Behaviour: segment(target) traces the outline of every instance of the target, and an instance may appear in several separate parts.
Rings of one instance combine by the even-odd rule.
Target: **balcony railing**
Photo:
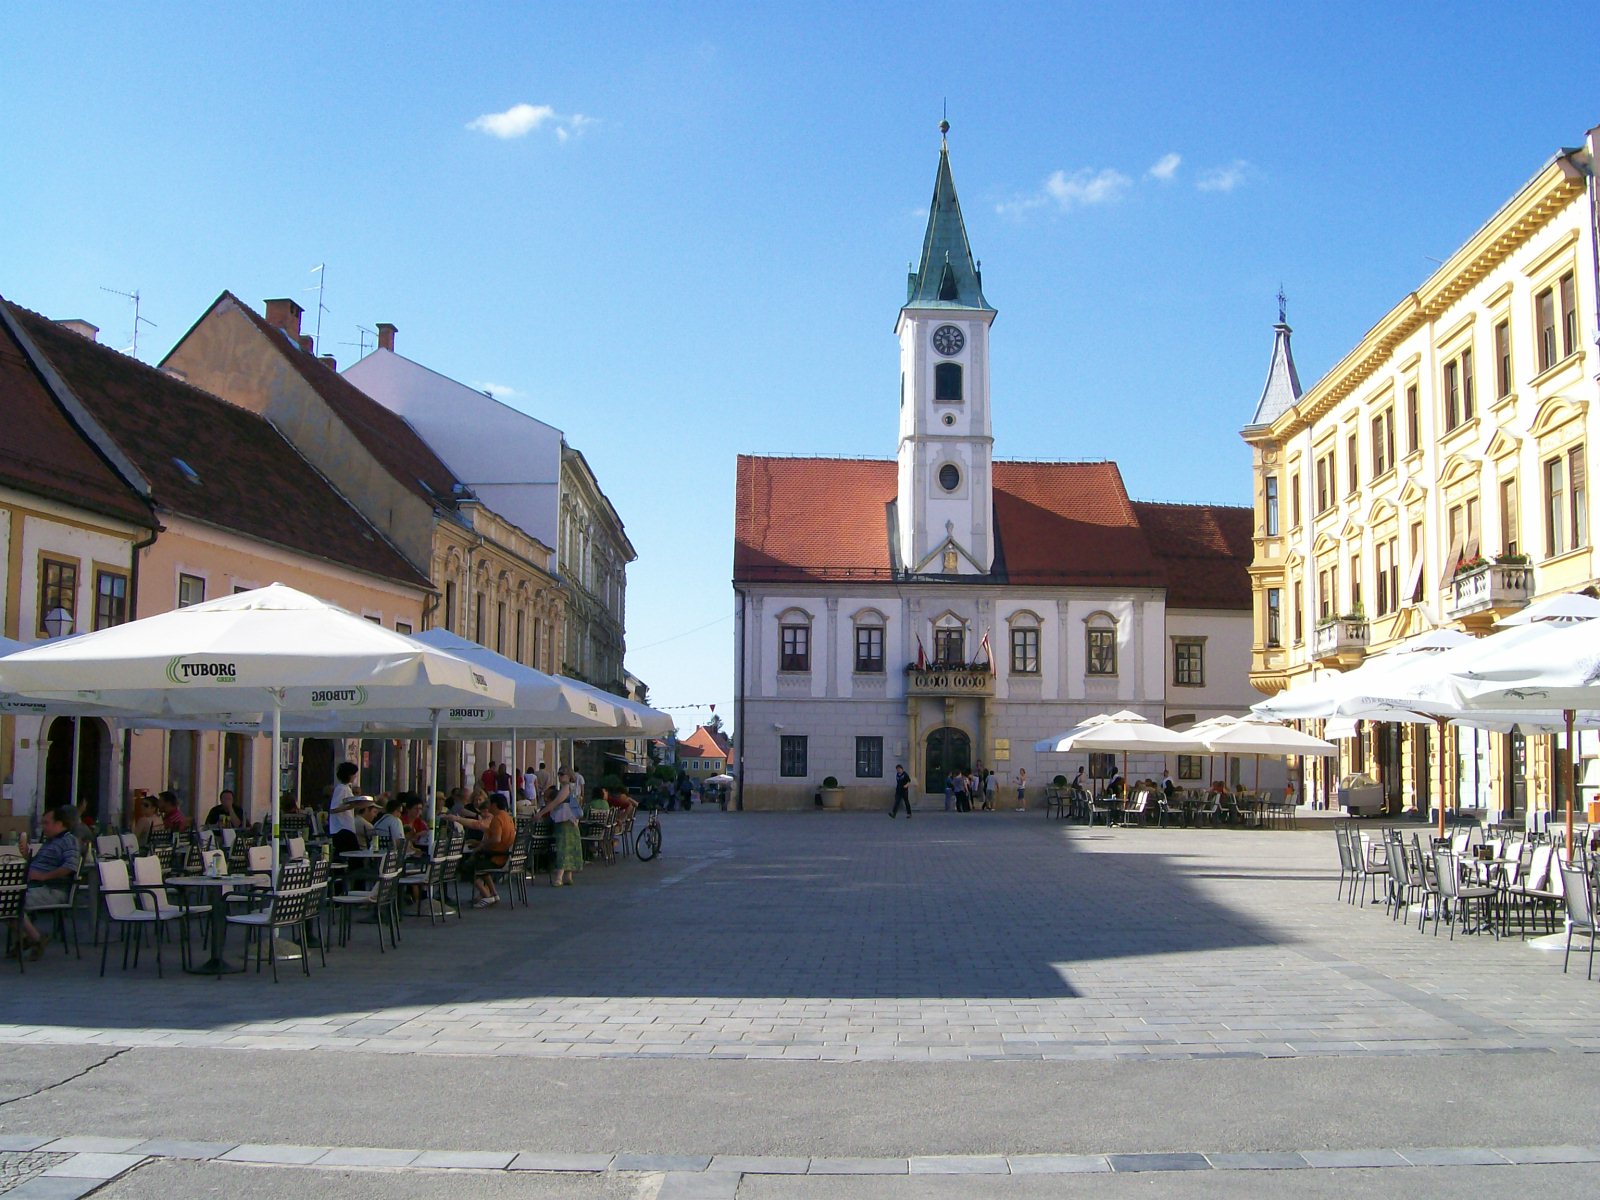
[[[913,696],[966,696],[985,697],[994,695],[994,675],[984,666],[973,667],[963,665],[944,667],[930,665],[924,669],[909,668],[907,674],[907,694]]]
[[[1533,597],[1533,568],[1523,564],[1486,563],[1456,575],[1453,580],[1448,610],[1451,619],[1459,619],[1477,613],[1492,611],[1498,615],[1523,608]]]
[[[1320,625],[1314,630],[1312,642],[1314,657],[1319,660],[1359,659],[1364,655],[1370,640],[1370,624],[1365,617],[1343,617],[1326,624]]]

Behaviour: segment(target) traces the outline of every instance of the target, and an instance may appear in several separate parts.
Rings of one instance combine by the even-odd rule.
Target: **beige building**
[[[1316,384],[1302,393],[1293,365],[1289,328],[1280,315],[1267,386],[1243,435],[1253,452],[1255,498],[1253,684],[1267,695],[1358,664],[1367,657],[1432,628],[1456,627],[1478,634],[1535,598],[1593,586],[1600,571],[1592,546],[1597,509],[1586,471],[1600,426],[1600,357],[1596,334],[1596,133],[1582,147],[1559,152],[1417,290],[1403,298]],[[1550,739],[1451,730],[1444,779],[1435,779],[1431,728],[1368,722],[1308,787],[1325,793],[1337,774],[1362,769],[1383,780],[1390,812],[1418,806],[1418,795],[1510,817],[1551,805]]]
[[[488,507],[446,465],[410,423],[341,377],[331,356],[316,357],[310,336],[300,332],[302,308],[290,299],[267,301],[265,318],[225,291],[167,355],[162,366],[267,418],[321,474],[327,477],[433,587],[421,616],[421,628],[444,627],[526,664],[547,670],[557,663],[564,641],[564,592],[552,564],[552,548]],[[509,758],[510,743],[454,744],[441,753],[440,785],[448,787],[476,777],[488,762]]]

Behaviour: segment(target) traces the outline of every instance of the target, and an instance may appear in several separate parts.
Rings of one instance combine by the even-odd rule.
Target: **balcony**
[[[1532,567],[1526,564],[1487,562],[1456,573],[1446,604],[1449,618],[1470,626],[1488,626],[1498,619],[1526,606],[1534,595]]]
[[[1363,659],[1370,640],[1370,624],[1365,617],[1345,616],[1320,625],[1313,631],[1312,646],[1313,657],[1319,662],[1346,667],[1356,665]]]
[[[984,666],[969,666],[961,665],[945,667],[931,665],[923,669],[909,668],[906,675],[908,696],[951,697],[992,697],[994,693],[994,675]]]

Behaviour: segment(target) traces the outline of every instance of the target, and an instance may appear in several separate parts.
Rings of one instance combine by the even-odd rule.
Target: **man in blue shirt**
[[[41,829],[46,840],[32,856],[27,875],[28,886],[22,925],[25,942],[31,944],[30,958],[40,958],[47,940],[26,916],[26,912],[64,904],[69,900],[71,882],[78,869],[80,845],[71,831],[78,815],[73,807],[64,805],[46,811],[41,821]]]

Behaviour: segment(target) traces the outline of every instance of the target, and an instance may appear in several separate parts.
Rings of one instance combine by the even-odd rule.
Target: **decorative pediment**
[[[1546,400],[1539,408],[1533,420],[1530,432],[1534,437],[1542,437],[1573,420],[1580,419],[1584,416],[1588,405],[1588,401],[1559,395]]]
[[[1485,452],[1485,457],[1492,460],[1499,460],[1516,454],[1520,446],[1520,439],[1510,434],[1503,427],[1497,429]]]
[[[1318,557],[1335,552],[1339,546],[1339,540],[1327,533],[1323,533],[1316,540],[1313,547],[1313,554]]]
[[[1377,498],[1368,509],[1365,521],[1368,526],[1373,526],[1398,519],[1398,510],[1393,501],[1385,498]]]
[[[1457,453],[1450,456],[1444,463],[1439,475],[1439,482],[1442,487],[1449,487],[1472,480],[1476,480],[1479,474],[1480,465],[1477,461],[1469,459],[1463,454]]]
[[[1427,493],[1427,488],[1419,484],[1416,478],[1408,479],[1406,484],[1399,494],[1399,500],[1402,505],[1411,506],[1420,504],[1425,500]]]
[[[1297,550],[1290,553],[1284,561],[1286,571],[1293,572],[1303,565],[1304,561],[1304,557]]]
[[[1363,530],[1363,524],[1352,516],[1341,529],[1339,535],[1340,540],[1348,543],[1360,541]]]

